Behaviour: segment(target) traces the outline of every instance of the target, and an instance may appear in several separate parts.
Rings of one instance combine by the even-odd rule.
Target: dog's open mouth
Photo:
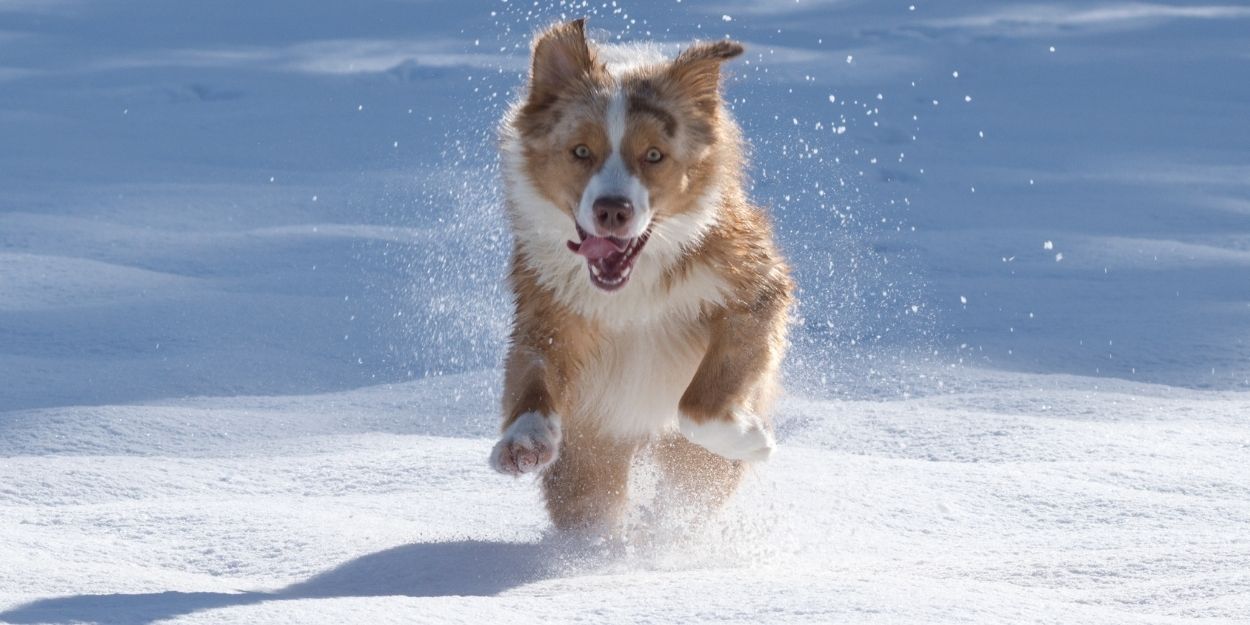
[[[627,239],[612,237],[589,236],[578,224],[577,231],[580,242],[567,241],[570,250],[586,258],[591,281],[597,287],[606,291],[618,290],[627,283],[635,261],[649,238],[650,228],[638,237]]]

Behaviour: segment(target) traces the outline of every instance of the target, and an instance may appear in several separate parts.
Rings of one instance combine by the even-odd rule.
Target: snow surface
[[[529,2],[327,2],[0,0],[0,623],[294,622],[1149,623],[1250,622],[1250,79],[1250,10],[1237,4],[822,1],[622,2],[537,9]],[[550,533],[534,482],[504,478],[488,469],[508,308],[501,278],[507,243],[496,181],[492,127],[521,80],[531,30],[554,19],[584,15],[600,37],[679,43],[729,35],[749,44],[727,85],[734,110],[753,142],[754,195],[771,207],[803,288],[773,461],[754,470],[726,513],[705,527],[650,504],[655,477],[639,465],[630,541],[611,545]]]

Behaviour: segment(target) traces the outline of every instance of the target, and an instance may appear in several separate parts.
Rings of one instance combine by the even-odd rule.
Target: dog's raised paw
[[[687,439],[727,459],[756,462],[769,460],[775,447],[775,439],[772,433],[759,417],[744,411],[733,411],[731,418],[709,420],[699,423],[683,415],[679,420],[679,429]]]
[[[521,415],[508,427],[501,438],[495,445],[490,456],[490,465],[498,472],[516,476],[537,471],[549,465],[558,458],[561,439],[560,419],[555,415],[545,416],[535,412],[530,412]]]

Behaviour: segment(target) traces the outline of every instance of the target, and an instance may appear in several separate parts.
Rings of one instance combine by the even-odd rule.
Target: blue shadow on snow
[[[545,577],[550,572],[547,563],[553,560],[549,545],[541,543],[506,543],[469,540],[465,541],[406,545],[359,557],[309,579],[273,592],[218,593],[214,592],[163,592],[132,594],[75,595],[42,599],[0,613],[0,622],[16,624],[39,623],[94,623],[102,625],[141,625],[199,611],[287,600],[319,598],[401,596],[414,597],[464,596],[490,596]]]

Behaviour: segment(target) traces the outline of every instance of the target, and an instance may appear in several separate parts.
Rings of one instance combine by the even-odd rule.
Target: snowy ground
[[[585,545],[549,533],[534,484],[491,475],[484,462],[495,430],[496,371],[508,311],[499,280],[506,244],[493,171],[491,127],[518,82],[530,30],[561,13],[502,2],[216,2],[0,0],[0,569],[0,622],[590,622],[1031,623],[1246,622],[1250,617],[1250,123],[1250,9],[1234,4],[887,2],[629,2],[566,10],[613,35],[676,42],[728,34],[750,45],[728,88],[753,145],[755,194],[772,207],[804,288],[776,461],[757,469],[722,520],[699,531],[649,510],[650,474],[639,468],[636,537],[626,546]]]

